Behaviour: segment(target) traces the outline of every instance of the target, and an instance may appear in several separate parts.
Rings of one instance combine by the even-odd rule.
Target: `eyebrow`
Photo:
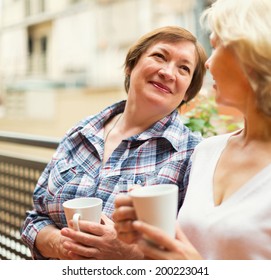
[[[189,60],[185,58],[184,58],[180,60],[182,61],[180,62],[190,65],[191,67],[195,66],[194,63]],[[163,47],[157,46],[157,48],[164,52],[168,55],[170,55],[170,53],[167,49]]]

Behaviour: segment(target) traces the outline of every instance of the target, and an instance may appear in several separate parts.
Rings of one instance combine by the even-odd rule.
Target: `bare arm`
[[[63,247],[63,243],[66,241],[70,240],[70,239],[61,235],[61,231],[59,229],[52,225],[48,225],[39,232],[36,239],[35,244],[36,248],[39,250],[40,254],[47,258],[58,259],[69,259],[68,255],[68,251]]]

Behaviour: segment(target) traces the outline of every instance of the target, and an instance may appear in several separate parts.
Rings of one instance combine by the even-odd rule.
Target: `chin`
[[[230,107],[234,108],[236,107],[233,103],[228,101],[224,99],[218,98],[216,98],[215,100],[217,104],[217,105],[226,107]]]

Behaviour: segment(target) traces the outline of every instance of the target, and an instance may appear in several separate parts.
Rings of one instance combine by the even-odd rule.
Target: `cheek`
[[[186,93],[187,89],[190,87],[192,80],[193,77],[181,77],[179,80],[178,84],[178,88],[181,94]]]
[[[152,65],[144,63],[138,63],[132,71],[131,74],[131,80],[132,78],[137,79],[141,78],[141,79],[145,77],[150,73],[154,70],[153,69]]]
[[[215,53],[213,53],[209,59],[208,61],[208,65],[207,67],[208,69],[212,75],[217,73],[217,70],[220,68],[221,60],[219,56],[219,54]]]

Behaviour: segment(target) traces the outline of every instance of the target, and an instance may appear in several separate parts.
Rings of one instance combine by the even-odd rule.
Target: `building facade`
[[[204,1],[189,0],[185,1],[176,0],[50,0],[2,0],[0,44],[0,77],[14,80],[32,76],[37,76],[62,81],[68,84],[74,83],[83,86],[96,87],[119,86],[123,83],[122,64],[128,48],[140,35],[154,28],[165,25],[179,25],[188,29],[201,38],[201,32],[198,26],[198,15],[205,5]]]
[[[203,0],[67,0],[2,0],[0,20],[0,80],[1,84],[0,101],[5,108],[6,115],[16,117],[46,118],[51,119],[55,117],[56,106],[55,95],[51,89],[66,89],[73,88],[100,91],[114,89],[123,90],[123,64],[126,53],[130,45],[142,35],[154,28],[166,25],[178,25],[188,29],[198,37],[203,44],[208,48],[207,37],[201,30],[199,26],[199,14],[211,1]],[[50,89],[49,93],[36,94],[41,89]],[[41,114],[44,103],[49,109]]]

